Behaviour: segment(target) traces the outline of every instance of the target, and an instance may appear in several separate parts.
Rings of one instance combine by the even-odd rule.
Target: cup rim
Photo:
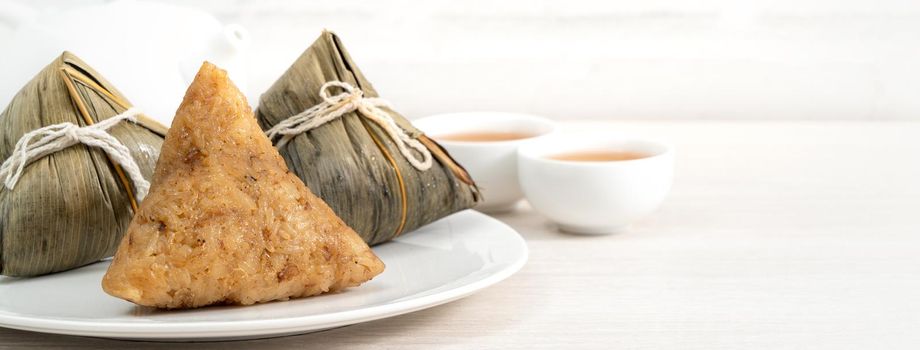
[[[634,165],[658,160],[670,156],[675,152],[672,143],[657,138],[649,137],[638,134],[615,132],[584,131],[576,132],[562,132],[558,131],[550,135],[545,135],[539,139],[519,147],[517,151],[518,158],[551,164],[573,167],[603,167],[607,168]],[[662,151],[646,157],[636,159],[612,161],[576,161],[555,159],[547,157],[555,153],[538,151],[538,147],[543,147],[549,142],[559,142],[560,140],[569,139],[585,140],[589,143],[597,142],[626,141],[635,141],[653,145],[662,148]],[[564,149],[559,152],[564,152],[572,149]]]
[[[537,115],[515,112],[483,111],[469,111],[467,112],[454,112],[435,114],[416,119],[411,121],[413,125],[439,144],[445,145],[467,147],[485,147],[497,145],[506,145],[530,141],[542,137],[552,134],[557,131],[557,124],[551,119]],[[426,131],[425,124],[432,124],[454,119],[459,117],[468,118],[473,118],[479,120],[488,120],[495,117],[505,117],[518,119],[527,123],[537,124],[547,130],[530,137],[509,140],[489,141],[458,141],[437,139],[437,134]]]

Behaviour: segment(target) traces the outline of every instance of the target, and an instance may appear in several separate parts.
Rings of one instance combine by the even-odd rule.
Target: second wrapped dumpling
[[[330,32],[324,32],[261,98],[256,114],[259,122],[273,140],[290,168],[369,244],[378,244],[453,213],[474,206],[480,197],[477,187],[466,171],[448,153],[380,99],[373,87],[353,62],[337,36]]]

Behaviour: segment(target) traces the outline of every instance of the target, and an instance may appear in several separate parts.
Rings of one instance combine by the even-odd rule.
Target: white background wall
[[[558,118],[676,119],[867,120],[920,120],[920,1],[798,0],[759,1],[731,0],[682,1],[678,0],[612,1],[566,0],[378,1],[189,1],[171,0],[167,2],[204,9],[224,21],[240,23],[250,31],[253,41],[249,64],[249,96],[258,96],[315,38],[324,27],[339,32],[356,61],[380,91],[405,114],[414,117],[440,112],[470,110],[501,110],[531,112]],[[76,6],[99,1],[43,1],[29,2],[42,7]]]

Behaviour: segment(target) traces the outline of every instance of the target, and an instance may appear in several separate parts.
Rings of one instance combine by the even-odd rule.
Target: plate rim
[[[518,244],[522,253],[508,265],[491,274],[467,284],[431,294],[379,305],[349,310],[276,319],[265,319],[253,320],[144,323],[121,323],[109,321],[83,321],[63,319],[47,319],[25,316],[13,315],[0,309],[0,327],[44,333],[123,339],[209,339],[233,337],[241,338],[302,333],[318,330],[334,328],[392,317],[434,307],[460,299],[498,283],[518,272],[525,265],[529,258],[529,248],[526,241],[515,229],[500,220],[468,208],[444,218],[460,214],[471,214],[479,219],[489,220],[494,225],[501,226],[508,239]]]

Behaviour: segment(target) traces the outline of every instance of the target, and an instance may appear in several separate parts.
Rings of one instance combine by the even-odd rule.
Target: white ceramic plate
[[[276,302],[251,306],[223,306],[181,311],[165,311],[143,307],[109,296],[102,291],[100,282],[109,262],[102,262],[67,272],[27,279],[0,277],[0,326],[39,332],[112,338],[167,341],[249,339],[305,333],[384,318],[424,309],[461,298],[505,279],[520,269],[526,262],[528,253],[526,244],[515,231],[497,220],[471,210],[452,215],[373,249],[386,264],[385,272],[366,284],[340,293],[282,302]]]

